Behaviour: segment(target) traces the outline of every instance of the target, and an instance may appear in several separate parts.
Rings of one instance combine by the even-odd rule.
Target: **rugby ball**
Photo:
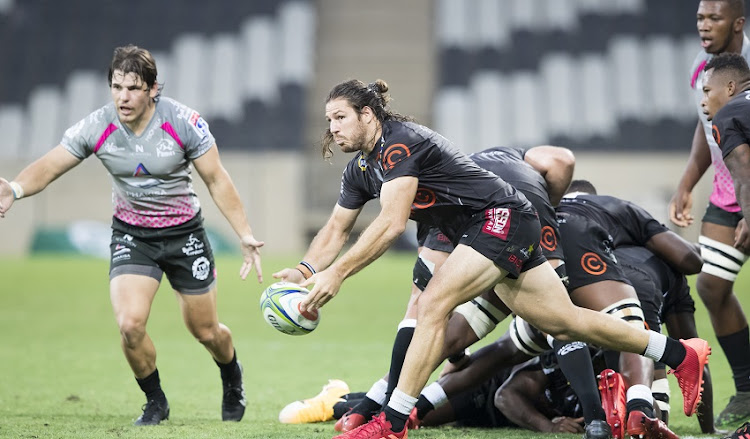
[[[299,307],[300,303],[310,291],[294,283],[288,282],[277,282],[266,288],[260,296],[260,309],[264,319],[270,326],[283,333],[290,335],[304,335],[313,331],[319,324],[320,316],[318,311],[310,312],[302,312]]]

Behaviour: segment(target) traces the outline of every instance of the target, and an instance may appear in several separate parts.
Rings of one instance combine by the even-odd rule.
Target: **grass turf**
[[[221,387],[218,369],[205,351],[186,331],[176,302],[166,279],[155,300],[148,329],[157,349],[159,370],[171,407],[171,419],[158,427],[138,428],[131,426],[145,401],[119,348],[119,335],[108,300],[108,261],[59,255],[24,259],[0,259],[2,286],[0,306],[0,437],[22,438],[331,438],[333,422],[307,425],[282,425],[277,421],[278,411],[290,401],[315,396],[330,377],[345,380],[353,391],[364,391],[388,369],[392,339],[408,298],[413,254],[391,252],[343,284],[340,295],[322,310],[322,322],[315,332],[302,337],[287,336],[274,330],[263,321],[258,306],[259,292],[273,281],[271,274],[282,267],[296,265],[295,257],[264,256],[265,282],[260,286],[254,279],[238,280],[239,258],[219,258],[219,319],[232,329],[238,355],[245,368],[245,383],[249,401],[245,418],[239,423],[223,423],[220,419]],[[712,344],[711,369],[714,382],[714,412],[720,411],[733,393],[731,373],[698,297],[694,294],[699,333]],[[541,434],[520,430],[478,430],[445,428],[410,431],[413,438],[533,438]],[[669,378],[672,391],[671,428],[681,436],[700,436],[697,421],[682,414],[682,400],[674,378]],[[749,279],[741,274],[737,287],[741,302],[750,310]],[[487,340],[500,335],[507,325],[502,325]],[[573,438],[580,435],[556,435]]]

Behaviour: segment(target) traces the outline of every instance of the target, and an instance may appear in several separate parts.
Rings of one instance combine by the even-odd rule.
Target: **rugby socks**
[[[382,407],[386,401],[386,391],[388,384],[383,378],[374,383],[373,385],[362,400],[351,410],[355,413],[359,413],[368,418]]]
[[[342,396],[340,400],[333,405],[333,415],[334,419],[339,419],[345,415],[349,410],[353,408],[360,403],[365,396],[365,392],[357,392],[351,393]]]
[[[432,410],[441,406],[448,401],[448,397],[441,385],[437,382],[433,382],[423,390],[418,399],[415,406],[417,409],[417,417],[421,420]]]
[[[400,432],[404,430],[406,422],[412,409],[413,409],[417,401],[417,399],[397,389],[395,389],[392,394],[389,402],[385,410],[386,419],[391,423],[391,430],[394,432]]]
[[[638,410],[644,413],[648,418],[654,418],[653,398],[651,389],[647,386],[640,384],[629,386],[626,395],[627,404],[626,405],[628,413],[635,410]]]
[[[575,341],[569,343],[553,340],[553,347],[555,351],[559,367],[569,382],[571,387],[577,395],[582,407],[585,423],[589,424],[592,420],[606,420],[606,416],[602,406],[601,399],[592,364],[592,358],[586,343]]]
[[[221,376],[223,382],[233,382],[241,378],[241,371],[238,364],[237,360],[236,349],[233,354],[232,360],[228,363],[220,363],[214,359],[215,363],[216,363],[220,370]]]
[[[682,343],[677,340],[668,337],[654,331],[649,331],[649,341],[645,351],[642,355],[655,361],[659,361],[669,366],[670,368],[675,369],[682,363],[686,355],[686,350]]]
[[[145,393],[147,400],[154,400],[158,402],[166,402],[166,397],[161,387],[158,369],[156,369],[153,373],[142,379],[136,378],[136,380],[142,391]]]
[[[745,392],[750,391],[750,332],[747,326],[745,328],[733,334],[717,337],[717,339],[723,350],[731,368],[733,375],[736,390]]]
[[[399,323],[398,330],[394,342],[392,352],[392,357],[390,365],[388,385],[387,386],[385,402],[387,402],[396,387],[403,365],[407,351],[414,334],[416,323],[416,319],[405,319]]]

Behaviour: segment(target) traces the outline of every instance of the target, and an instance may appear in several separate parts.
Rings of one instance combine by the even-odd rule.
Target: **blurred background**
[[[699,0],[274,0],[161,0],[157,1],[69,0],[0,0],[0,175],[11,180],[23,167],[59,143],[65,129],[110,100],[105,75],[115,47],[132,43],[149,49],[155,56],[164,95],[178,100],[202,113],[217,140],[223,160],[241,194],[257,238],[267,241],[267,252],[303,252],[337,201],[341,171],[350,157],[338,152],[329,164],[321,158],[319,138],[326,128],[323,107],[328,91],[338,83],[355,77],[369,83],[380,77],[389,84],[395,110],[439,131],[468,153],[498,145],[523,146],[551,144],[569,147],[577,156],[576,178],[590,179],[601,192],[634,201],[667,224],[667,204],[684,169],[698,118],[690,84],[691,66],[700,49],[695,18]],[[37,196],[20,201],[0,224],[0,256],[21,256],[33,251],[70,250],[107,257],[111,214],[109,178],[96,158],[90,158]],[[235,238],[197,177],[195,182],[216,247],[235,249]],[[696,190],[693,213],[699,220],[706,205],[712,174],[710,169]],[[362,213],[360,228],[377,213],[379,207],[375,201]],[[677,232],[696,240],[696,225]]]

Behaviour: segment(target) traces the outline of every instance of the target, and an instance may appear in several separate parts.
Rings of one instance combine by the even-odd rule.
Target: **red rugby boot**
[[[678,381],[679,386],[682,392],[684,401],[684,412],[686,416],[691,416],[695,413],[697,406],[701,401],[703,388],[703,377],[704,367],[708,362],[708,356],[712,352],[706,340],[698,338],[692,338],[687,340],[680,340],[686,350],[686,354],[685,358],[677,368],[668,372],[674,374]]]
[[[403,431],[398,433],[391,430],[391,423],[386,420],[385,413],[381,412],[378,416],[374,416],[369,422],[355,429],[334,437],[333,439],[407,439],[408,435],[406,426]]]
[[[618,373],[611,369],[606,369],[597,376],[600,395],[607,422],[611,428],[613,439],[624,439],[625,431],[626,402],[625,385],[622,376]]]

